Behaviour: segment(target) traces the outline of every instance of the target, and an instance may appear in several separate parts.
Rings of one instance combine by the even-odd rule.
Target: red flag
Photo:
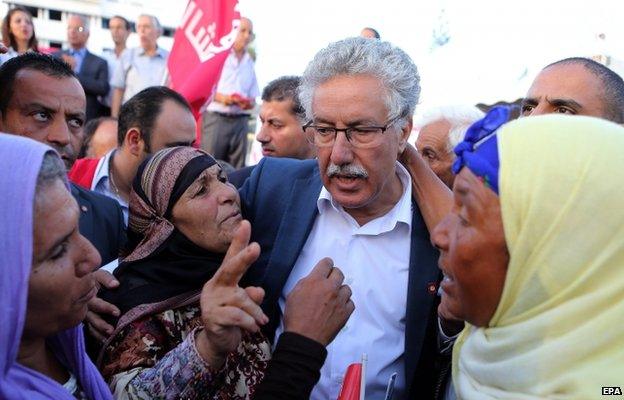
[[[362,377],[362,363],[355,363],[350,365],[349,366],[345,374],[340,393],[337,400],[360,400],[360,393]]]
[[[364,400],[365,392],[365,381],[367,358],[367,354],[362,354],[362,362],[349,365],[345,374],[340,393],[337,400]]]
[[[174,42],[168,61],[168,67],[171,88],[183,95],[191,105],[197,119],[199,115],[199,110],[211,97],[230,49],[236,37],[240,23],[240,17],[237,0],[190,0],[184,13],[180,27],[175,31]]]

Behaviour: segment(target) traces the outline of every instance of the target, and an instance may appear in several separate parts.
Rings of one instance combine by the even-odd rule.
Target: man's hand
[[[120,310],[112,304],[105,301],[98,297],[95,297],[88,302],[88,311],[86,317],[86,321],[90,334],[102,342],[113,333],[114,327],[109,324],[100,317],[101,314],[108,314],[117,317],[120,315]],[[94,276],[99,290],[102,286],[108,289],[113,289],[119,287],[119,281],[111,274],[107,271],[101,269],[94,272]]]
[[[412,145],[408,143],[407,143],[405,148],[403,152],[399,155],[399,162],[400,162],[406,167],[407,167],[417,161],[418,158],[421,158],[420,154],[419,154],[417,149]]]
[[[325,346],[330,343],[345,324],[356,307],[351,299],[351,290],[347,285],[343,285],[344,276],[338,268],[333,267],[333,261],[329,258],[323,258],[314,268],[309,275],[298,282],[287,298],[284,314],[284,330],[294,332],[316,341]]]
[[[233,93],[230,97],[233,104],[234,104],[238,105],[241,109],[246,110],[253,108],[253,99],[249,98],[248,98],[238,93]]]
[[[64,53],[61,57],[62,60],[66,63],[74,70],[76,66],[76,59],[72,56],[65,54]]]
[[[8,52],[8,48],[5,46],[3,45],[5,44],[0,43],[0,54],[3,54]]]
[[[260,246],[256,243],[248,244],[250,239],[251,227],[248,221],[242,221],[234,236],[222,265],[212,278],[203,287],[200,299],[201,315],[204,328],[198,335],[196,342],[198,350],[204,359],[214,368],[219,368],[227,354],[237,348],[240,343],[243,329],[253,332],[259,332],[260,326],[267,323],[268,319],[259,306],[264,297],[264,289],[257,287],[248,287],[244,289],[239,286],[239,281],[252,263],[256,260],[260,253]]]
[[[399,157],[399,161],[405,166],[411,176],[412,186],[412,197],[417,203],[426,225],[429,232],[433,230],[451,210],[453,203],[453,195],[451,190],[438,178],[418,152],[412,145],[407,144],[403,152]]]

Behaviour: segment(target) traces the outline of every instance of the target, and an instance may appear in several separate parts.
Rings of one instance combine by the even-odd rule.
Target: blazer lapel
[[[409,276],[408,281],[408,289],[406,315],[405,360],[405,368],[406,382],[410,382],[416,370],[417,364],[421,354],[430,318],[431,310],[434,306],[441,273],[437,266],[439,252],[431,244],[428,231],[417,205],[413,201],[412,206],[413,210]]]
[[[315,219],[318,213],[317,201],[322,185],[317,168],[314,172],[309,178],[299,179],[295,182],[289,195],[288,206],[282,218],[271,256],[268,262],[263,285],[267,294],[265,301],[269,304],[275,304],[279,298],[282,289],[312,228]]]
[[[95,228],[92,222],[92,213],[91,209],[92,205],[88,200],[83,197],[79,190],[74,183],[71,183],[71,192],[73,196],[76,200],[80,209],[79,228],[80,233],[84,236],[90,238],[94,237],[94,230]]]

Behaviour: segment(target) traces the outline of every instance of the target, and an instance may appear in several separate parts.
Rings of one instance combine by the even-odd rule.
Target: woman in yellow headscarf
[[[441,251],[440,266],[444,273],[442,309],[468,322],[456,344],[453,356],[453,378],[457,397],[461,399],[601,399],[603,386],[624,389],[624,127],[596,118],[551,115],[521,119],[499,128],[501,119],[499,110],[490,114],[467,134],[466,141],[458,147],[453,211],[433,230],[432,239]]]

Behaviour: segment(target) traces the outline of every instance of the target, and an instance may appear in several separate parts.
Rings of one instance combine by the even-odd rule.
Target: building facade
[[[163,34],[159,40],[159,45],[167,50],[171,48],[175,31],[186,5],[185,1],[171,1],[167,2],[159,0],[146,1],[136,0],[56,0],[52,1],[36,0],[3,0],[0,4],[0,15],[4,16],[9,9],[17,5],[25,7],[33,14],[35,30],[40,47],[45,48],[63,48],[67,45],[66,32],[66,23],[68,16],[74,13],[84,14],[90,18],[90,36],[87,46],[93,54],[101,54],[104,49],[112,49],[113,45],[108,28],[109,18],[115,15],[120,15],[131,21],[133,27],[138,16],[144,13],[154,15],[159,19],[163,28]],[[128,40],[128,47],[138,46],[139,42],[136,33],[132,33]]]

